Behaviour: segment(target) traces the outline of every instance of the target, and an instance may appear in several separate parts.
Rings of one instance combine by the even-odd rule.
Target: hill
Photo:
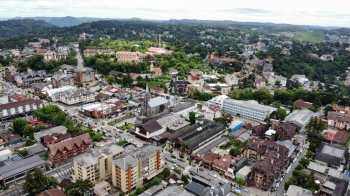
[[[48,23],[61,27],[66,27],[75,26],[80,24],[83,23],[82,21],[78,20],[79,19],[72,17],[68,16],[66,17],[55,17],[48,21]]]
[[[18,20],[12,20],[0,21],[0,38],[7,38],[16,36],[34,31],[41,29],[53,27],[55,26],[42,20],[24,19],[20,19]]]

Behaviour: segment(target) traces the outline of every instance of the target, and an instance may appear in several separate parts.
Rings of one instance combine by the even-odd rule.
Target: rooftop
[[[157,98],[150,99],[149,104],[150,107],[153,107],[168,103],[168,100],[162,97],[155,97]]]
[[[241,106],[242,107],[250,108],[251,109],[258,110],[266,112],[272,112],[278,109],[273,107],[263,105],[253,100],[244,101],[240,100],[236,100],[228,98],[224,100],[224,104],[227,103]]]
[[[12,164],[1,167],[0,168],[0,176],[4,179],[20,173],[34,168],[39,166],[46,163],[45,162],[45,161],[38,156],[36,155],[33,156],[28,158],[15,162]]]
[[[243,176],[247,176],[251,171],[251,167],[247,166],[244,166],[244,167],[240,169],[237,173],[238,173]]]

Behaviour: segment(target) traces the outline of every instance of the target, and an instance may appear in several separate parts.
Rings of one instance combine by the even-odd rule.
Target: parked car
[[[241,191],[237,189],[233,192],[240,194],[241,192]]]
[[[200,171],[204,171],[204,169],[203,168],[199,168]]]
[[[196,176],[196,174],[195,173],[191,171],[190,174],[194,176]]]

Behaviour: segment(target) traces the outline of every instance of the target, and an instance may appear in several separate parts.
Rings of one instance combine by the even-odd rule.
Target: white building
[[[28,99],[23,101],[13,102],[9,103],[0,105],[0,118],[14,117],[19,115],[22,114],[26,114],[30,112],[33,112],[42,107],[43,107],[43,102],[42,100],[38,100]]]
[[[225,99],[229,98],[228,96],[224,95],[221,95],[217,96],[207,101],[206,104],[207,106],[216,105],[221,107],[222,109],[223,107],[223,103]]]
[[[232,86],[232,85],[236,85],[238,84],[238,80],[236,76],[232,74],[228,74],[224,76],[225,82],[226,80],[227,85]]]
[[[73,89],[68,91],[56,93],[51,96],[53,102],[54,101],[59,101],[68,105],[70,105],[80,103],[86,103],[90,102],[95,101],[95,95],[93,91],[82,89]]]
[[[211,106],[205,107],[198,111],[198,114],[204,116],[204,118],[210,120],[214,120],[216,118],[220,118],[222,113],[222,108],[220,106],[216,106],[215,105]]]
[[[259,103],[253,100],[246,101],[230,99],[225,99],[223,102],[223,113],[229,113],[234,116],[239,116],[257,121],[264,121],[272,112],[277,110],[277,108],[272,107],[259,104]]]
[[[183,103],[178,104],[177,106],[170,109],[172,113],[176,114],[177,115],[187,119],[189,116],[189,112],[193,112],[192,111],[196,112],[197,110],[197,102],[195,101],[189,100]]]

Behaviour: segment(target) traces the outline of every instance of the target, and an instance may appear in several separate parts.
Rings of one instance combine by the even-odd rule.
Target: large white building
[[[223,107],[223,103],[225,99],[229,98],[228,96],[224,95],[220,95],[218,96],[217,96],[207,101],[206,104],[208,106],[220,106],[221,108]]]
[[[230,99],[225,99],[223,102],[223,113],[230,113],[231,115],[245,117],[243,118],[248,118],[257,121],[264,121],[272,112],[277,110],[277,108],[272,107],[259,104],[259,103],[253,100],[246,101]]]

